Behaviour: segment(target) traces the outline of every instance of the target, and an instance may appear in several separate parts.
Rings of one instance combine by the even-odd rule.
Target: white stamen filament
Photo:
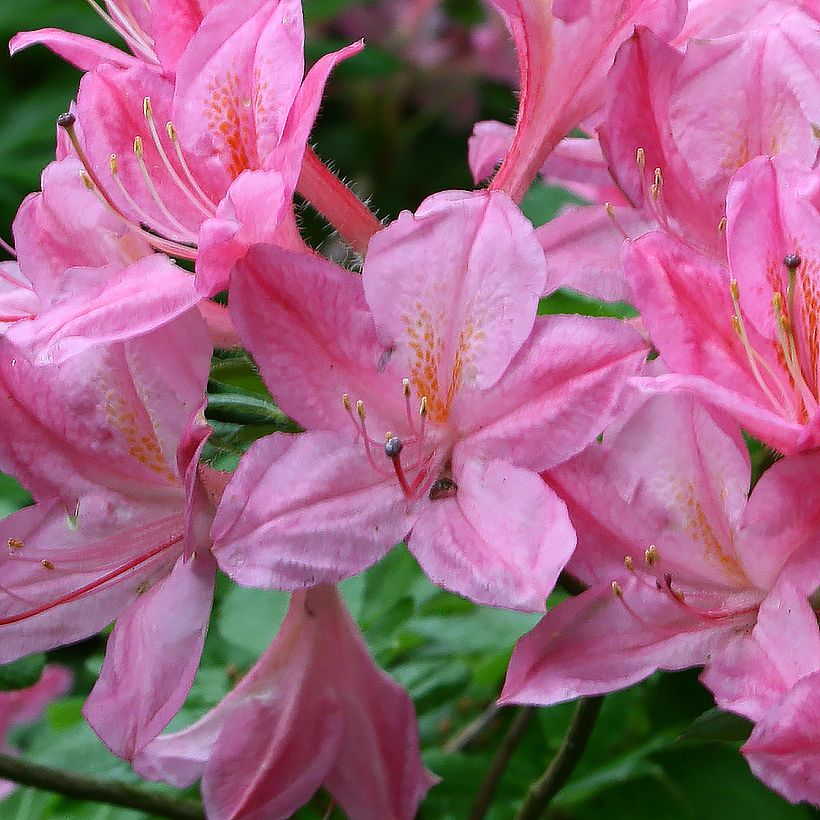
[[[124,27],[101,7],[95,0],[86,0],[92,9],[103,19],[105,23],[121,36],[126,43],[135,51],[148,61],[159,66],[159,61],[151,48],[144,43],[140,38],[134,36],[130,29]]]
[[[199,184],[190,170],[185,159],[180,146],[176,129],[171,121],[166,124],[166,131],[174,147],[176,155],[179,161],[186,178],[191,185],[195,193],[201,197],[206,207],[210,209],[213,214],[216,210],[216,205]]]

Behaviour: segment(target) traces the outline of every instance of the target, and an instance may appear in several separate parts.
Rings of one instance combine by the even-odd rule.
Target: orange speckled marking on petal
[[[721,568],[730,580],[737,582],[748,582],[746,574],[735,553],[733,532],[729,533],[730,542],[727,549],[719,540],[696,494],[696,487],[694,483],[690,483],[675,495],[678,506],[684,517],[686,531],[694,543],[701,543],[705,548],[704,555],[707,561]]]
[[[211,81],[207,86],[208,96],[204,103],[204,114],[211,134],[218,151],[222,156],[229,174],[233,180],[251,165],[243,135],[243,131],[253,133],[252,125],[248,129],[248,122],[252,100],[242,97],[238,74],[228,73],[223,79]]]
[[[807,383],[815,386],[815,396],[817,391],[816,379],[817,375],[819,338],[818,333],[818,314],[820,314],[820,293],[818,293],[817,281],[820,276],[820,266],[815,259],[805,258],[798,252],[801,257],[802,261],[796,272],[796,279],[799,283],[802,296],[802,327],[805,341],[807,348],[806,353],[811,369]]]
[[[155,434],[141,434],[135,415],[131,412],[123,398],[113,389],[107,389],[106,394],[105,412],[108,423],[122,434],[129,446],[128,451],[130,456],[136,461],[158,475],[173,482],[177,481],[175,474],[169,468]]]

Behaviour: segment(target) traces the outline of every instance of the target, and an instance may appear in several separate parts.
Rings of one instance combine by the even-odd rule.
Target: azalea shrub
[[[820,5],[814,0],[370,0],[90,0],[41,1],[0,10],[11,53],[0,165],[3,223],[0,329],[0,529],[0,814],[4,817],[419,818],[812,817],[820,804]]]

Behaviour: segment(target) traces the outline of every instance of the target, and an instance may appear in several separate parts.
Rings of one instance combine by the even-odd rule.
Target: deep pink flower
[[[755,721],[755,728],[742,750],[756,775],[767,784],[793,802],[808,801],[820,806],[820,656],[820,632],[816,613],[802,591],[785,579],[778,583],[777,591],[761,604],[756,624],[749,639],[736,641],[712,663],[703,676],[704,683],[712,689],[719,706],[742,714]],[[813,573],[820,564],[820,550],[815,548]]]
[[[177,733],[161,736],[147,746],[133,762],[139,774],[185,788],[201,777],[207,815],[214,820],[237,818],[268,820],[291,817],[323,784],[351,820],[410,820],[427,790],[437,781],[421,764],[413,704],[405,691],[374,664],[357,629],[334,587],[323,586],[293,594],[287,615],[273,643],[235,689],[197,723]]]
[[[659,669],[672,670],[718,662],[723,652],[735,653],[735,644],[752,641],[759,608],[784,605],[783,583],[787,581],[807,597],[820,582],[818,494],[820,455],[816,453],[784,459],[765,472],[747,501],[750,472],[748,453],[741,435],[725,416],[716,416],[694,399],[682,396],[658,396],[645,401],[621,428],[606,432],[602,440],[570,462],[547,473],[547,480],[566,501],[578,536],[578,548],[568,568],[590,589],[557,605],[515,648],[502,695],[503,701],[548,704],[627,687]]]
[[[760,158],[749,163],[734,178],[727,200],[727,232],[728,268],[700,255],[681,242],[661,233],[648,234],[625,248],[625,273],[648,333],[673,373],[643,382],[648,390],[690,390],[730,412],[749,432],[781,452],[790,453],[820,445],[820,407],[818,373],[820,305],[820,211],[819,176],[785,157]]]
[[[125,65],[103,61],[83,77],[74,113],[78,124],[68,126],[73,149],[85,163],[87,175],[112,211],[119,215],[139,237],[158,250],[180,258],[197,259],[202,293],[210,294],[225,287],[230,263],[242,251],[233,247],[254,241],[300,243],[292,212],[292,197],[301,169],[304,151],[329,73],[338,62],[360,51],[361,42],[322,58],[304,75],[302,4],[296,0],[231,0],[216,5],[204,18],[180,56],[175,75],[170,76],[140,62]]]
[[[52,665],[45,668],[39,681],[32,686],[21,690],[0,692],[0,749],[6,754],[16,752],[5,740],[5,736],[11,727],[36,720],[49,703],[63,695],[70,688],[71,676],[68,670],[62,667]],[[0,779],[0,800],[16,789],[17,784]]]
[[[512,33],[518,55],[520,78],[520,103],[515,135],[510,150],[492,184],[492,189],[505,191],[516,200],[521,198],[550,153],[570,131],[602,106],[604,81],[618,47],[636,25],[648,25],[661,36],[674,36],[683,24],[687,5],[677,0],[556,0],[493,0]]]
[[[190,311],[158,330],[125,343],[94,346],[56,366],[32,366],[7,339],[0,341],[0,411],[13,434],[0,440],[0,469],[16,477],[32,494],[36,503],[0,521],[4,550],[0,560],[0,663],[96,634],[116,618],[101,675],[85,707],[88,720],[115,753],[128,757],[163,728],[183,701],[195,673],[209,617],[215,570],[207,533],[214,507],[198,465],[199,453],[210,430],[201,414],[212,348],[197,313]]]
[[[235,271],[231,293],[233,319],[280,406],[310,432],[296,436],[275,435],[257,442],[243,459],[227,491],[214,524],[215,552],[223,569],[241,584],[294,589],[353,575],[375,562],[412,529],[409,546],[433,581],[481,603],[539,610],[575,542],[563,506],[538,477],[538,472],[569,457],[590,441],[611,418],[625,378],[639,369],[646,352],[639,335],[621,322],[570,316],[536,317],[538,298],[545,288],[545,261],[528,222],[504,194],[445,192],[427,199],[413,216],[407,212],[371,240],[362,278],[316,257],[269,247],[255,248]]]

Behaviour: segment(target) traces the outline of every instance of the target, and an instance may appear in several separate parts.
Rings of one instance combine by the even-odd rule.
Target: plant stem
[[[469,820],[483,820],[491,804],[499,783],[507,767],[512,756],[523,737],[535,713],[535,707],[525,707],[518,710],[506,734],[502,740],[485,778],[480,787],[469,816]]]
[[[442,750],[446,753],[451,754],[459,752],[476,740],[488,727],[496,717],[500,708],[494,700],[486,709],[473,720],[458,732],[442,746]]]
[[[569,727],[558,751],[549,766],[541,777],[532,784],[521,808],[516,816],[516,820],[538,820],[543,814],[553,798],[567,782],[581,757],[595,725],[603,700],[603,696],[580,698]]]
[[[202,805],[197,801],[166,796],[140,787],[92,777],[61,769],[38,764],[5,754],[0,754],[0,777],[23,785],[57,793],[68,797],[130,808],[173,820],[204,820],[205,815]]]
[[[382,224],[369,209],[317,156],[309,146],[304,156],[297,189],[302,196],[337,230],[339,234],[356,252],[364,254],[371,237],[382,228]]]

